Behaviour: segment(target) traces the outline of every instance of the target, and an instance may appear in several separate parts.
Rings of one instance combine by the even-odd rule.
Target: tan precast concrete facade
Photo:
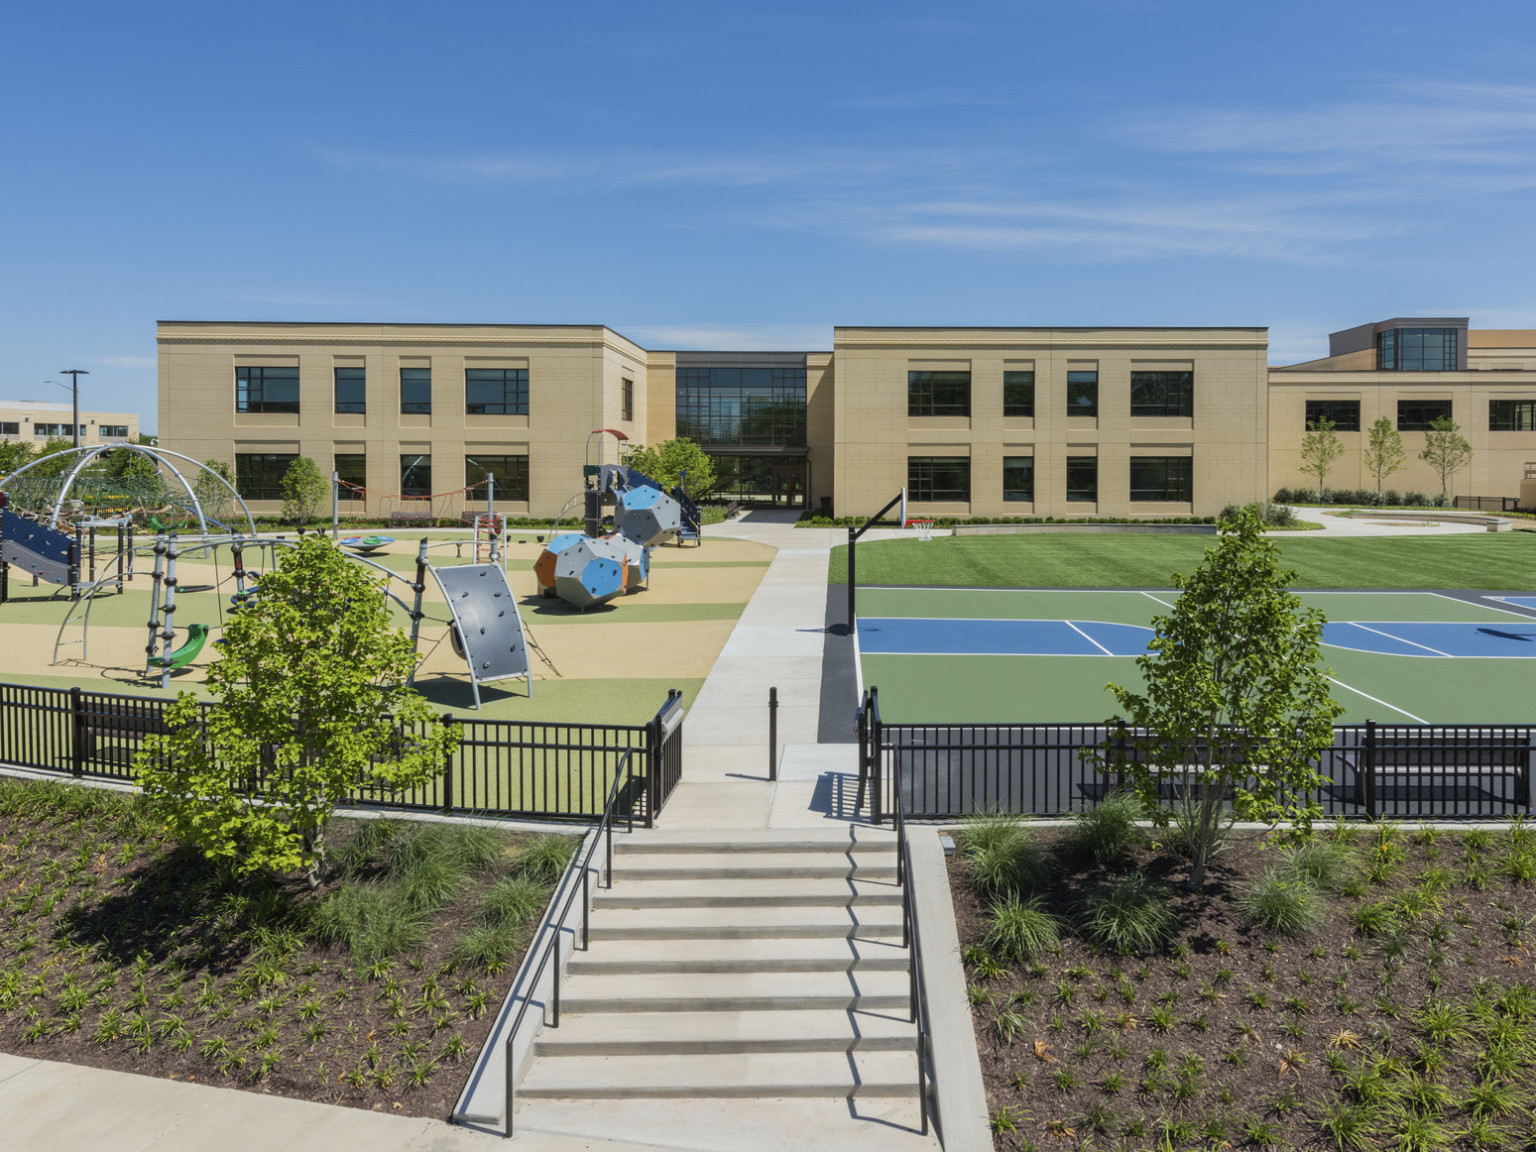
[[[40,448],[51,435],[70,437],[73,423],[73,406],[70,402],[0,401],[0,439],[28,441]],[[81,410],[79,422],[81,426],[80,444],[84,447],[117,440],[137,438],[140,430],[140,420],[138,414]]]
[[[1265,494],[1266,328],[854,328],[835,328],[835,504],[839,511],[874,511],[906,484],[910,457],[970,457],[970,501],[910,503],[912,516],[1180,516],[1217,514],[1226,504],[1257,500]],[[1193,372],[1193,404],[1190,416],[1132,417],[1130,398],[1131,371]],[[1131,457],[1193,457],[1192,501],[1167,503],[1130,500]],[[913,371],[970,372],[970,416],[909,416],[908,374]],[[1003,415],[1003,373],[1011,370],[1034,371],[1034,418]],[[1098,372],[1097,417],[1067,414],[1067,372],[1090,370]],[[1003,458],[1034,458],[1034,501],[1003,500]],[[1097,501],[1067,500],[1067,457],[1097,457]]]
[[[1379,370],[1374,346],[1270,371],[1269,382],[1269,485],[1271,493],[1280,488],[1317,487],[1317,477],[1301,471],[1301,444],[1307,432],[1307,400],[1359,401],[1361,430],[1336,433],[1345,451],[1327,474],[1326,487],[1338,489],[1374,489],[1377,482],[1363,460],[1371,424],[1384,416],[1397,428],[1399,400],[1450,400],[1453,418],[1473,450],[1468,466],[1451,477],[1449,496],[1520,497],[1527,462],[1536,462],[1536,431],[1491,431],[1489,401],[1508,400],[1536,403],[1536,330],[1466,330],[1466,369],[1453,371]],[[1418,457],[1426,442],[1423,431],[1402,431],[1405,457],[1399,469],[1383,480],[1383,489],[1438,495],[1442,484],[1438,473]]]

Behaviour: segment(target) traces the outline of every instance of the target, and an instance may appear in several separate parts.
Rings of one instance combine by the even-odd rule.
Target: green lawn
[[[1192,572],[1214,542],[1206,536],[1046,535],[940,537],[926,543],[908,539],[866,542],[858,546],[859,585],[901,585],[1074,588],[1091,587],[1170,587],[1173,572]],[[1447,588],[1513,591],[1536,589],[1536,535],[1521,532],[1419,537],[1338,538],[1292,537],[1276,539],[1285,563],[1299,571],[1298,588]],[[829,566],[830,583],[847,583],[846,545],[833,549]]]

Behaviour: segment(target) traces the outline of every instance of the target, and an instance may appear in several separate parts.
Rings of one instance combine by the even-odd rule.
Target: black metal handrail
[[[516,1071],[513,1055],[513,1044],[534,997],[538,984],[552,956],[558,956],[562,928],[574,902],[578,887],[572,883],[559,913],[550,919],[551,930],[533,974],[523,987],[523,1001],[504,1040],[505,1070],[505,1110],[504,1137],[513,1136],[513,1119]],[[594,836],[580,865],[583,914],[581,951],[590,948],[590,884],[591,860],[600,841],[605,843],[606,882],[600,885],[611,889],[613,872],[612,829],[615,805],[620,795],[619,781],[629,779],[631,752],[625,754],[614,780]],[[561,966],[557,960],[553,970],[550,1004],[552,1011],[551,1027],[559,1027]],[[626,815],[626,831],[633,831],[632,805]]]
[[[922,1134],[927,1135],[929,1131],[929,1109],[927,1079],[927,1053],[929,1042],[929,1029],[922,981],[920,931],[916,912],[905,820],[901,803],[901,788],[895,788],[893,815],[897,840],[897,883],[903,893],[903,946],[909,952],[909,1020],[916,1025],[917,1082]]]

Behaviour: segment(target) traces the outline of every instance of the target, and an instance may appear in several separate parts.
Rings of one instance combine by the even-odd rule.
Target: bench
[[[741,506],[738,501],[733,500],[727,503],[725,510],[725,519],[730,520],[737,516],[741,510]]]
[[[1149,765],[1153,758],[1150,751],[1134,743],[1139,738],[1146,739],[1150,734],[1137,732],[1127,729],[1124,735],[1125,745],[1112,756],[1106,756],[1103,749],[1097,750],[1096,760],[1102,776],[1116,778],[1115,788],[1123,785],[1123,774],[1116,770],[1119,764]],[[1184,765],[1168,769],[1150,769],[1166,778],[1159,781],[1159,797],[1163,800],[1177,800],[1182,798]],[[1220,762],[1241,765],[1250,762],[1246,752],[1235,748],[1228,750],[1231,758]],[[1206,752],[1209,743],[1201,738],[1195,745],[1197,756]],[[1232,786],[1224,789],[1220,799],[1226,801],[1234,800]],[[1188,771],[1198,771],[1197,760],[1188,763]]]
[[[1366,749],[1363,745],[1342,752],[1343,762],[1354,772],[1353,801],[1360,806],[1374,810],[1376,786],[1383,776],[1398,779],[1432,779],[1442,786],[1457,777],[1514,780],[1514,803],[1530,808],[1530,762],[1533,749],[1526,739],[1517,735],[1505,737],[1483,736],[1453,736],[1420,740],[1380,739],[1374,743],[1371,771],[1364,767]]]

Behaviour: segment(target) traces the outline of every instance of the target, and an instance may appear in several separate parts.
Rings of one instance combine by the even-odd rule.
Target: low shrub
[[[525,875],[520,875],[499,882],[489,889],[482,898],[476,912],[476,918],[479,923],[494,928],[514,929],[521,927],[542,913],[548,897],[548,887]]]
[[[1229,504],[1222,509],[1217,521],[1226,521],[1234,519],[1246,509],[1253,509],[1264,524],[1274,527],[1293,527],[1299,522],[1289,504],[1282,496],[1289,496],[1289,490],[1281,489],[1277,492],[1275,501],[1256,502],[1245,505]]]
[[[575,838],[550,836],[538,839],[524,851],[518,859],[518,875],[539,883],[553,883],[563,875],[579,844]]]
[[[1050,879],[1051,867],[1032,834],[1014,816],[991,811],[967,819],[962,835],[962,852],[974,881],[988,895],[1000,898],[1012,893],[1029,894],[1043,886]]]
[[[399,896],[409,907],[425,912],[433,911],[450,902],[462,888],[467,879],[466,871],[458,860],[447,854],[413,857],[403,865],[398,863],[391,869],[391,875],[397,880]]]
[[[1010,894],[992,905],[989,911],[990,926],[983,944],[1002,959],[1016,961],[1030,959],[1055,947],[1059,941],[1060,925],[1056,918],[1042,909],[1038,896],[1023,901],[1015,894]]]
[[[1348,844],[1335,840],[1315,840],[1286,852],[1281,867],[1294,878],[1316,889],[1337,891],[1357,872],[1358,856]]]
[[[1146,815],[1140,795],[1130,791],[1117,790],[1109,792],[1097,805],[1074,814],[1069,836],[1073,850],[1103,865],[1112,865],[1124,860],[1133,848],[1144,839],[1136,823]]]
[[[1145,876],[1134,874],[1110,881],[1090,896],[1080,916],[1080,927],[1084,936],[1096,946],[1117,953],[1150,951],[1163,947],[1177,932],[1177,920],[1170,906],[1166,892]]]
[[[1325,915],[1323,900],[1315,888],[1285,864],[1270,869],[1246,887],[1237,900],[1237,905],[1254,925],[1265,930],[1287,934],[1294,934],[1313,929],[1321,923]]]
[[[427,921],[424,913],[401,897],[377,885],[350,881],[315,906],[311,919],[311,935],[321,943],[347,947],[355,963],[368,964],[394,956],[420,945],[425,939]]]
[[[509,928],[482,924],[471,928],[456,942],[452,955],[454,962],[460,965],[478,967],[494,975],[502,970],[516,950],[516,934]]]

